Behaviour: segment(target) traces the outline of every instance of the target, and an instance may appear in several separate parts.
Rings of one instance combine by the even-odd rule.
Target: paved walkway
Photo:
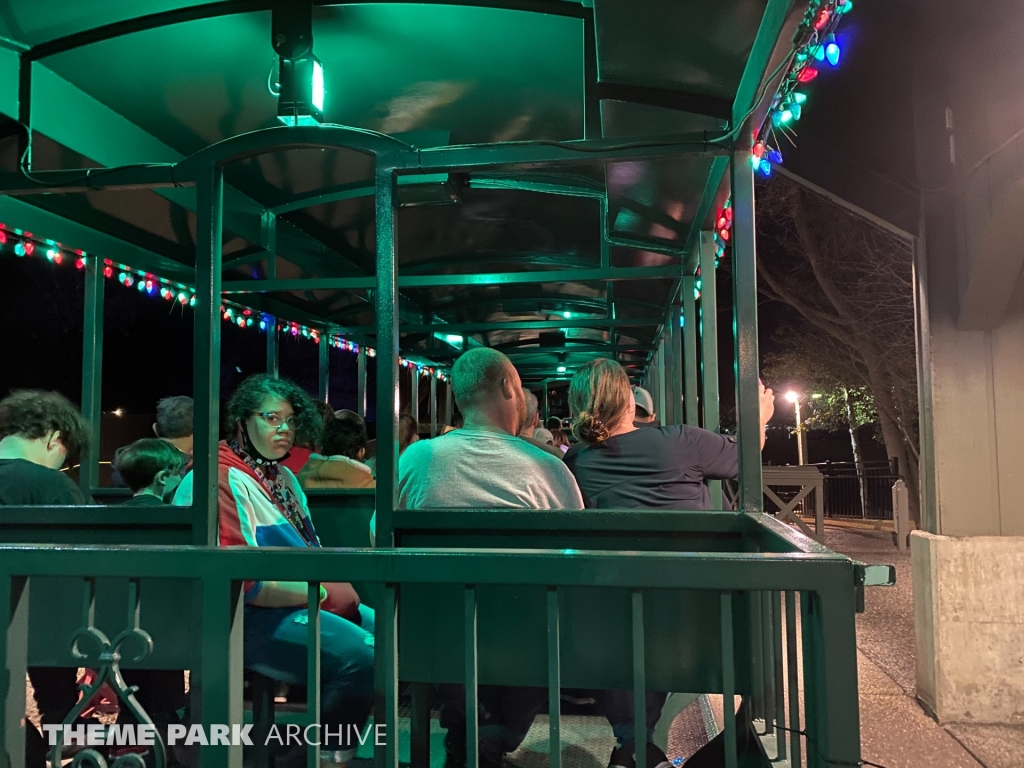
[[[1022,768],[1024,764],[1024,727],[961,725],[940,726],[926,714],[916,699],[913,603],[909,552],[899,553],[892,543],[891,532],[831,527],[826,528],[826,543],[830,548],[865,562],[894,564],[897,571],[897,585],[889,588],[868,588],[866,596],[866,611],[858,617],[857,627],[863,759],[888,768]]]

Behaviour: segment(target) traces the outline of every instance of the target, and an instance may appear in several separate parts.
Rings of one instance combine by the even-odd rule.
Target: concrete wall
[[[1024,281],[1019,281],[1006,317],[997,328],[981,331],[961,331],[948,315],[933,310],[930,331],[932,428],[934,436],[935,532],[951,536],[1024,536]]]
[[[918,629],[917,681],[918,697],[940,722],[1024,723],[1024,537],[950,537],[914,532],[911,538],[915,622]]]

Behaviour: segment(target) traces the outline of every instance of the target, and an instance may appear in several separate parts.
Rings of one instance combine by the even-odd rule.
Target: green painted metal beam
[[[768,2],[736,92],[732,107],[731,125],[737,136],[741,136],[752,111],[757,107],[756,100],[762,90],[770,96],[771,88],[764,88],[769,66],[787,56],[791,43],[782,35],[794,0],[768,0]],[[785,52],[779,50],[784,47]]]
[[[85,269],[84,313],[83,324],[81,407],[82,415],[87,426],[88,444],[80,459],[79,474],[79,485],[86,499],[91,499],[92,489],[99,486],[99,464],[101,453],[101,414],[105,279],[103,275],[103,267],[98,258],[87,258]]]
[[[663,317],[638,317],[636,318],[618,318],[613,320],[605,318],[578,318],[554,320],[513,320],[497,322],[458,322],[443,324],[409,324],[398,327],[400,333],[421,333],[446,332],[468,334],[507,330],[554,330],[566,328],[604,328],[658,326],[663,323]],[[368,328],[356,326],[352,330],[367,332]]]
[[[0,195],[0,220],[10,226],[37,233],[55,241],[119,263],[127,264],[189,286],[195,281],[194,269],[155,252],[63,217],[24,200]]]
[[[702,289],[700,303],[701,385],[703,413],[703,428],[716,433],[720,433],[720,407],[718,341],[716,258],[712,231],[703,231],[699,242]],[[709,491],[712,508],[722,508],[722,481],[714,480],[709,482]]]
[[[652,346],[641,344],[634,345],[620,344],[613,345],[589,344],[541,347],[512,348],[500,346],[494,347],[510,358],[565,354],[618,354],[622,353],[631,354],[646,354]],[[455,359],[462,354],[462,350],[433,350],[422,352],[435,360],[444,360]],[[415,350],[410,350],[409,354],[415,354]]]
[[[604,269],[544,270],[504,273],[399,276],[398,281],[399,288],[413,288],[516,284],[662,279],[679,275],[677,266],[662,267],[637,267]],[[224,294],[264,293],[311,290],[363,290],[373,288],[375,284],[373,277],[343,277],[339,278],[317,278],[282,280],[227,281],[223,285]]]
[[[731,167],[731,183],[733,199],[732,256],[732,278],[734,298],[736,393],[739,448],[739,509],[745,512],[763,512],[763,502],[758,389],[759,369],[757,306],[758,301],[753,171],[747,159],[749,152],[748,148],[735,150]]]
[[[697,328],[695,302],[695,279],[692,275],[683,278],[681,290],[684,322],[682,329],[682,356],[685,423],[691,426],[699,426],[698,374],[697,365]]]
[[[505,144],[487,144],[450,147],[428,148],[400,156],[398,160],[400,173],[432,173],[483,170],[488,168],[554,166],[610,160],[650,159],[685,154],[717,155],[728,151],[725,132],[711,131],[706,132],[646,137],[635,141],[619,139],[595,139],[571,141],[528,141]]]

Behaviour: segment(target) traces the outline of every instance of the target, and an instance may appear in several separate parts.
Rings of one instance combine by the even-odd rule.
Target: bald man
[[[507,356],[490,348],[475,348],[458,357],[452,369],[451,382],[454,398],[465,420],[462,428],[433,439],[420,441],[409,446],[399,460],[398,507],[405,509],[496,509],[507,508],[546,509],[583,509],[579,487],[562,460],[517,436],[526,422],[527,403],[518,373]],[[495,768],[502,764],[502,756],[517,749],[547,698],[546,688],[480,686],[480,768]],[[441,724],[446,730],[447,768],[457,768],[466,764],[466,721],[464,688],[460,685],[442,685],[443,706]]]

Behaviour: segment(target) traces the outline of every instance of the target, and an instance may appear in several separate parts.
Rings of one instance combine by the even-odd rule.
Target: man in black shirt
[[[74,505],[87,503],[78,486],[59,470],[67,462],[74,462],[85,444],[87,433],[81,416],[71,403],[59,393],[27,390],[14,393],[0,402],[0,506],[43,505]]]
[[[87,503],[78,486],[59,470],[66,462],[73,463],[87,443],[87,432],[81,416],[75,407],[59,393],[27,390],[15,392],[0,402],[0,506],[78,505]],[[37,705],[44,723],[59,724],[74,705],[78,697],[75,668],[29,667],[29,673]],[[45,745],[37,731],[30,729],[26,746],[27,764],[42,765],[45,760]]]

